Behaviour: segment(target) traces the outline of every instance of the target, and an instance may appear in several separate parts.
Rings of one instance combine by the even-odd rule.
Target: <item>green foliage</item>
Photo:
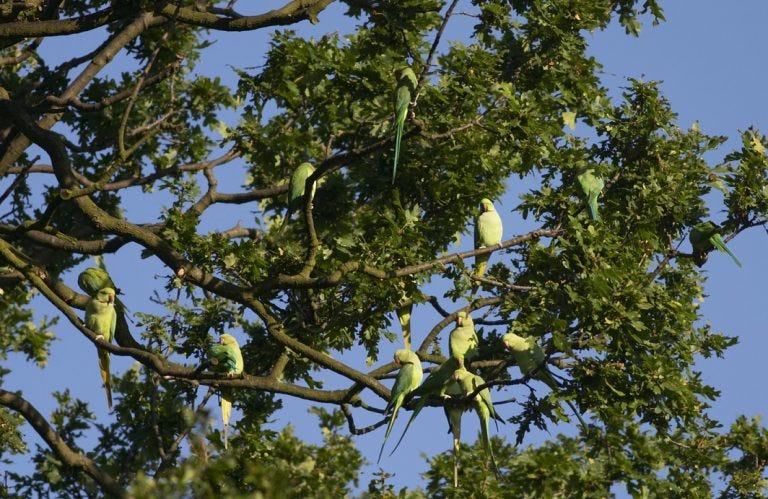
[[[317,15],[318,2],[292,2],[290,15],[275,10],[258,19],[240,16],[220,5],[189,0],[169,16],[166,4],[74,1],[38,9],[31,2],[0,12],[0,29],[23,29],[28,22],[62,36],[70,25],[57,17],[85,17],[107,8],[99,40],[69,60],[47,60],[24,34],[1,40],[0,83],[12,101],[0,100],[0,176],[14,179],[0,222],[0,361],[17,352],[41,367],[48,361],[56,334],[75,334],[86,299],[72,288],[76,266],[92,255],[109,254],[141,275],[143,296],[131,296],[134,322],[118,325],[116,353],[137,362],[114,377],[115,411],[97,422],[88,405],[65,392],[54,394],[60,406],[46,418],[68,447],[136,497],[344,497],[357,489],[364,458],[345,431],[389,398],[382,384],[396,330],[393,312],[404,298],[425,309],[429,302],[441,316],[414,323],[414,351],[439,364],[446,317],[470,303],[478,324],[480,375],[516,399],[502,410],[514,427],[492,441],[503,476],[492,477],[481,444],[461,445],[460,487],[454,488],[451,454],[430,457],[425,490],[396,489],[387,470],[380,470],[362,497],[605,497],[620,489],[638,497],[764,496],[768,433],[758,419],[739,418],[727,431],[707,411],[720,394],[694,366],[699,358],[722,357],[738,338],[710,330],[699,310],[705,278],[684,248],[690,228],[726,208],[725,220],[716,220],[727,238],[768,221],[768,139],[753,128],[742,132],[742,147],[714,166],[706,159],[726,141],[694,126],[683,131],[657,82],[630,80],[616,99],[601,83],[601,63],[587,53],[587,33],[618,21],[630,35],[639,34],[642,20],[663,21],[663,13],[655,0],[499,0],[458,2],[456,8],[472,20],[453,40],[444,29],[450,3],[431,0],[344,2],[350,32],[328,25],[324,35],[308,38],[288,24]],[[91,497],[106,493],[110,484],[57,451],[31,443],[18,431],[22,420],[9,404],[0,409],[0,453],[30,453],[33,472],[9,475],[19,496]],[[506,239],[521,235],[520,218],[539,230],[494,252],[481,295],[470,297],[469,261],[444,257],[457,237],[470,233],[480,198],[500,199],[518,181],[527,187],[517,207],[505,201]],[[200,71],[219,30],[256,29],[277,26],[263,50],[233,61],[236,89]],[[562,386],[557,390],[521,377],[499,339],[506,331],[537,338]],[[396,182],[391,186],[395,71],[407,63],[419,78],[406,122]],[[245,374],[231,378],[194,370],[223,332],[241,338]],[[281,407],[285,395],[333,406],[315,409],[324,443],[312,446],[298,438]],[[317,194],[280,229],[288,205],[288,177],[305,160],[316,166]],[[537,447],[525,446],[533,428],[549,431],[570,417],[562,402],[573,403],[590,423],[574,437],[555,435]],[[576,177],[588,168],[604,179],[598,223],[587,214]],[[221,389],[232,393],[236,410],[226,450],[213,401]],[[47,318],[34,313],[44,299],[64,314]],[[374,370],[344,360],[363,352]],[[143,264],[163,265],[154,282]],[[712,204],[712,188],[723,192],[723,207]],[[102,65],[119,56],[124,64],[101,71]],[[443,296],[426,296],[429,283],[436,284]],[[41,149],[52,164],[39,166]],[[124,248],[140,247],[140,258]]]

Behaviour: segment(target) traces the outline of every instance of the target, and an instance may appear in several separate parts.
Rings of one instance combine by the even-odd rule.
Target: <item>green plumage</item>
[[[423,372],[420,360],[416,354],[406,349],[402,349],[395,352],[394,359],[395,363],[401,366],[392,389],[390,399],[384,413],[392,412],[390,418],[381,447],[377,462],[380,460],[387,439],[390,434],[393,424],[406,395],[417,388],[421,382],[423,376]]]
[[[401,436],[391,454],[398,448],[411,424],[416,418],[431,396],[439,396],[445,386],[450,380],[453,373],[458,367],[457,359],[451,358],[441,364],[427,376],[423,383],[413,391],[414,398],[419,397],[415,403],[413,412],[407,423],[405,428]]]
[[[594,169],[588,169],[577,177],[578,182],[584,195],[591,218],[596,221],[599,220],[598,205],[598,198],[604,187],[604,182],[602,178],[594,174]]]
[[[720,233],[718,225],[710,221],[699,223],[693,227],[689,235],[689,240],[692,246],[694,262],[700,267],[704,264],[710,251],[716,249],[730,256],[737,265],[737,266],[742,267],[741,263],[735,255],[726,245]]]
[[[458,313],[456,320],[456,328],[450,333],[449,342],[450,355],[457,360],[459,368],[463,368],[465,360],[470,361],[477,356],[478,338],[476,334],[473,320],[471,316],[463,311]]]
[[[506,348],[510,350],[515,361],[523,375],[532,375],[536,379],[544,383],[554,391],[559,390],[560,386],[547,368],[545,360],[545,355],[542,349],[533,337],[529,337],[525,338],[511,332],[503,335],[502,340]],[[587,426],[576,407],[569,400],[564,400],[579,421],[585,430]]]
[[[418,83],[417,77],[411,68],[407,67],[403,67],[396,72],[397,86],[395,97],[395,124],[396,132],[392,176],[392,183],[394,184],[400,151],[403,131],[410,103],[412,99]]]
[[[305,193],[306,181],[315,171],[315,166],[308,162],[303,162],[293,172],[289,182],[288,199],[288,207],[280,229],[281,230],[285,227],[294,212],[302,208],[302,204]],[[316,184],[312,182],[310,194],[310,202],[314,196],[316,189]]]
[[[409,304],[400,306],[395,310],[398,317],[398,320],[401,326],[404,347],[407,351],[411,349],[411,327],[412,303],[407,303]]]
[[[485,449],[495,473],[499,476],[500,472],[495,460],[491,444],[489,423],[491,418],[504,422],[503,420],[496,412],[492,402],[490,392],[488,388],[483,388],[473,399],[472,404],[480,420],[481,432]],[[464,394],[469,394],[475,391],[477,387],[486,383],[482,378],[463,369],[459,369],[454,372],[453,377],[460,385]]]
[[[244,366],[243,359],[239,345],[236,339],[231,335],[227,334],[223,334],[218,345],[215,345],[211,348],[209,358],[205,365],[215,372],[225,374],[229,377],[233,377],[242,373]],[[220,389],[220,397],[222,417],[224,428],[224,444],[225,450],[228,446],[228,441],[227,436],[232,404],[232,394],[230,389]]]
[[[89,267],[79,274],[78,279],[78,284],[82,291],[90,297],[94,297],[102,288],[110,288],[114,290],[116,295],[121,293],[114,283],[107,271],[103,266],[103,260],[99,259],[98,261],[103,267]],[[117,297],[115,300],[118,312],[125,312],[127,311],[123,303]]]
[[[458,487],[458,473],[460,457],[461,419],[465,411],[465,407],[449,404],[445,404],[444,410],[449,427],[449,431],[452,435],[452,446],[454,458],[454,487]],[[465,393],[458,381],[451,379],[444,387],[441,393],[445,398],[461,398]]]
[[[102,340],[108,343],[112,342],[115,330],[117,317],[114,304],[115,302],[115,290],[109,286],[96,291],[95,296],[88,301],[85,311],[85,325],[92,331]],[[98,357],[100,372],[104,385],[106,393],[108,407],[111,412],[112,406],[112,400],[110,378],[110,355],[108,351],[102,349],[97,347]]]
[[[501,219],[492,202],[489,199],[485,198],[480,201],[479,209],[480,211],[475,221],[474,244],[475,249],[478,249],[499,244],[501,242],[503,233],[503,227]],[[475,267],[474,276],[481,277],[485,274],[490,256],[490,252],[489,254],[477,255],[475,258]],[[475,281],[472,287],[473,296],[479,286]]]

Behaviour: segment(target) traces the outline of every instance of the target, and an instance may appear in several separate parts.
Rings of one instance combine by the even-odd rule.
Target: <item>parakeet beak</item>
[[[509,349],[509,346],[507,342],[505,341],[503,342],[506,349]]]
[[[459,315],[456,319],[456,322],[458,326],[463,326],[464,319],[460,316]]]
[[[115,295],[113,294],[109,294],[108,297],[107,302],[110,304],[114,304],[115,300]]]
[[[224,345],[225,343],[223,338],[220,338],[219,343],[220,345]]]
[[[393,358],[394,363],[398,366],[402,365],[401,364],[400,360],[396,357]]]

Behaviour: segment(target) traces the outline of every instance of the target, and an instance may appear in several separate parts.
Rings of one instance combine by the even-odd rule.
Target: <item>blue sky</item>
[[[619,26],[589,35],[591,53],[604,65],[603,81],[617,96],[627,77],[662,81],[661,88],[677,113],[680,128],[687,128],[696,120],[704,133],[728,135],[730,141],[708,159],[714,164],[738,144],[738,132],[752,125],[768,131],[768,108],[764,96],[767,78],[766,65],[758,56],[768,45],[768,34],[762,25],[768,16],[768,3],[763,0],[744,0],[727,4],[713,0],[700,0],[696,2],[663,2],[667,21],[656,27],[646,23],[639,38],[628,37]],[[761,285],[768,277],[768,267],[763,259],[768,238],[760,227],[739,236],[728,244],[744,264],[744,269],[737,269],[726,255],[714,253],[704,268],[709,277],[701,314],[716,330],[740,337],[740,343],[728,351],[725,359],[701,359],[696,366],[704,372],[704,379],[723,393],[711,412],[727,426],[738,414],[764,415],[768,402],[768,391],[760,381],[762,355],[768,348],[766,295]],[[100,419],[108,420],[93,347],[63,320],[57,328],[60,340],[55,343],[48,368],[42,371],[25,365],[21,356],[11,356],[9,366],[15,373],[7,377],[2,387],[9,390],[23,389],[24,395],[46,415],[55,405],[50,391],[71,388],[74,396],[87,400]],[[421,454],[431,455],[451,448],[441,409],[427,408],[410,431],[411,437],[392,458],[383,457],[381,467],[395,475],[393,482],[398,486],[421,486],[426,463]],[[270,31],[247,34],[222,34],[200,63],[200,72],[220,75],[225,82],[236,82],[230,66],[258,66]],[[156,261],[139,259],[137,246],[131,244],[106,261],[116,280],[126,293],[125,302],[132,311],[147,310],[146,277],[166,273]],[[307,404],[289,399],[276,427],[290,419],[300,437],[312,442],[321,442],[315,418],[306,412]],[[341,8],[332,8],[320,15],[320,24],[313,26],[305,22],[293,28],[312,37],[349,26],[340,16]],[[510,192],[497,207],[502,214],[507,235],[526,231],[527,226],[509,210],[517,205],[516,193]],[[361,451],[373,462],[384,434],[382,429],[355,439]],[[222,181],[222,190],[236,191],[244,181],[245,165],[234,163]],[[425,334],[435,322],[435,315],[422,306],[414,315],[414,335]],[[233,225],[231,206],[206,215],[206,225],[225,229]],[[129,208],[129,216],[150,222],[157,215],[157,207],[134,203]],[[53,52],[70,53],[77,43],[66,38],[43,47]],[[447,29],[447,38],[459,37],[468,20],[459,18]],[[477,431],[474,418],[465,417],[464,440],[474,440]],[[122,372],[134,364],[130,359],[113,357],[113,372]],[[721,199],[712,195],[713,219],[722,220]],[[246,224],[251,222],[253,208],[246,207],[236,213]],[[376,466],[367,466],[359,483],[365,488]],[[362,367],[365,357],[354,352],[343,358]],[[392,446],[408,418],[401,416],[393,431]],[[379,418],[364,413],[357,426],[371,424]],[[562,425],[551,432],[575,433],[573,426]],[[515,392],[493,392],[496,399],[513,397]],[[526,441],[533,444],[549,437],[538,433]],[[22,460],[9,469],[17,470],[28,468]],[[64,277],[74,287],[77,272]],[[466,237],[458,248],[467,249],[471,243]],[[218,424],[219,410],[213,407],[214,424]],[[40,313],[56,313],[41,305]],[[142,261],[141,273],[134,266],[136,261]],[[506,428],[501,431],[511,436],[514,430]],[[498,409],[503,416],[508,413],[503,406]],[[390,357],[385,346],[381,357]],[[0,189],[9,180],[1,180]]]

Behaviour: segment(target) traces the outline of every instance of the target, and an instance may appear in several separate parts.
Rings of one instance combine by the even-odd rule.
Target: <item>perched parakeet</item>
[[[399,306],[396,311],[400,325],[401,325],[404,347],[407,351],[411,349],[411,316],[413,307],[412,302],[408,302],[407,304]]]
[[[502,340],[506,348],[510,350],[521,372],[525,375],[529,375],[535,370],[534,378],[546,384],[553,390],[558,390],[560,386],[547,368],[545,360],[545,355],[542,349],[533,337],[529,337],[525,338],[511,332],[503,335]],[[588,427],[573,404],[569,400],[564,400],[579,421],[584,429]]]
[[[464,407],[445,404],[444,410],[449,427],[449,432],[453,437],[454,473],[454,487],[458,487],[458,477],[461,427],[461,419],[465,409]],[[452,379],[445,385],[440,394],[445,398],[461,398],[465,393],[458,381]]]
[[[588,209],[593,220],[599,220],[598,207],[597,200],[604,187],[604,182],[602,178],[594,174],[594,169],[588,169],[579,175],[578,175],[577,179],[582,190],[586,198]]]
[[[306,180],[315,172],[315,166],[308,162],[303,162],[295,169],[289,181],[288,206],[284,219],[281,226],[281,230],[283,229],[294,212],[301,208],[301,204],[305,193]],[[314,182],[311,187],[310,195],[310,199],[313,198],[316,190],[316,186]]]
[[[480,214],[476,217],[475,224],[474,245],[476,250],[482,248],[495,245],[501,243],[503,229],[501,219],[492,202],[489,199],[485,198],[480,201]],[[475,276],[480,277],[484,275],[491,254],[489,254],[475,256]],[[474,283],[472,287],[473,295],[477,290],[478,284]]]
[[[381,447],[377,462],[380,460],[383,449],[397,415],[406,395],[418,387],[421,382],[423,376],[423,372],[420,360],[416,354],[406,349],[400,349],[395,352],[394,357],[395,364],[401,366],[392,389],[389,402],[385,410],[385,414],[391,411],[390,418]]]
[[[412,69],[408,67],[404,67],[395,72],[397,84],[395,103],[395,124],[396,130],[395,147],[392,176],[392,183],[394,184],[400,150],[403,131],[410,103],[413,97],[418,84],[418,80]]]
[[[414,397],[420,397],[416,400],[413,412],[407,423],[405,428],[393,451],[389,454],[393,454],[402,441],[408,429],[421,410],[426,404],[430,396],[440,396],[444,387],[450,380],[453,373],[458,367],[457,361],[453,358],[449,358],[428,375],[421,385],[417,388],[413,390]]]
[[[212,371],[225,374],[229,377],[233,377],[242,373],[244,366],[243,359],[238,342],[231,334],[222,334],[218,345],[215,345],[211,348],[209,358],[202,367],[209,367]],[[222,419],[224,427],[224,445],[225,449],[228,447],[227,434],[232,405],[232,397],[231,390],[227,389],[221,389],[220,392]]]
[[[710,251],[716,248],[720,251],[729,255],[740,268],[742,265],[738,259],[730,250],[726,245],[719,231],[719,227],[711,221],[699,223],[693,227],[689,235],[689,239],[693,249],[693,257],[696,264],[700,267],[704,264]]]
[[[475,331],[474,323],[472,318],[466,311],[461,311],[457,314],[456,323],[456,327],[450,334],[449,341],[449,345],[451,356],[457,360],[459,368],[464,368],[465,359],[470,360],[477,356],[478,352],[477,350],[479,341]]]
[[[116,294],[120,294],[120,290],[115,285],[107,271],[102,267],[89,267],[79,274],[78,279],[78,284],[82,291],[92,298],[103,288],[110,288],[114,290]],[[126,309],[123,303],[117,298],[115,298],[116,307],[118,311],[125,312]],[[103,266],[103,261],[99,261]]]
[[[475,396],[472,404],[480,420],[481,432],[486,452],[490,459],[494,471],[499,477],[500,473],[494,457],[491,444],[489,422],[491,418],[504,422],[504,421],[496,412],[491,399],[490,391],[488,388],[484,388]],[[484,379],[464,369],[457,369],[453,375],[453,379],[459,383],[464,394],[469,394],[475,391],[475,389],[485,383]]]
[[[85,313],[85,325],[97,335],[97,339],[111,343],[114,336],[116,324],[117,316],[115,309],[115,290],[110,287],[104,287],[96,292],[94,297],[89,300],[86,306]],[[110,380],[110,353],[97,347],[99,366],[106,393],[107,401],[110,412],[112,408],[112,400]]]

